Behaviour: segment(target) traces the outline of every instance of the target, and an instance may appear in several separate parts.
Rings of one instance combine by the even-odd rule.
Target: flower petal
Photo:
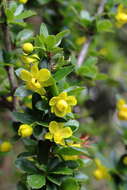
[[[36,79],[37,77],[37,75],[39,71],[38,68],[38,64],[34,64],[31,68],[31,73]]]
[[[67,138],[71,136],[72,136],[73,133],[70,127],[66,127],[62,129],[62,136],[63,138]]]
[[[25,81],[30,81],[32,77],[31,73],[30,72],[26,70],[22,70],[20,74],[20,78]]]
[[[47,133],[46,133],[44,138],[47,139],[51,140],[53,137],[53,135],[49,132]]]
[[[54,97],[50,99],[49,104],[51,106],[55,105],[58,99],[58,97]]]
[[[45,81],[47,81],[51,76],[51,74],[49,70],[47,69],[41,69],[38,73],[37,79],[42,82]]]
[[[68,104],[73,106],[77,104],[77,101],[75,97],[73,96],[68,96],[67,98],[67,102]]]
[[[63,92],[59,94],[59,97],[63,99],[66,99],[67,97],[67,92]]]
[[[52,121],[51,123],[50,121],[49,128],[50,133],[54,134],[58,132],[59,130],[59,126],[57,122],[56,121]]]

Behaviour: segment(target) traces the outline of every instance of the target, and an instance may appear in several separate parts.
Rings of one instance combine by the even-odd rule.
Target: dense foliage
[[[41,190],[69,190],[102,189],[123,190],[127,190],[127,131],[126,76],[126,65],[127,9],[127,0],[78,0],[38,0],[34,1],[26,0],[2,0],[0,4],[0,83],[0,125],[1,129],[0,142],[0,151],[1,173],[7,170],[7,173],[11,171],[10,178],[13,176],[12,184],[17,183],[11,189],[24,190],[36,189]],[[4,167],[11,160],[12,169],[10,170],[10,166]],[[1,184],[6,183],[1,176]]]

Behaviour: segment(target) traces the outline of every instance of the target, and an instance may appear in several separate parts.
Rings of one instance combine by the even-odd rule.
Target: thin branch
[[[87,42],[85,42],[83,46],[77,59],[77,63],[78,67],[80,67],[85,59],[87,55],[89,48],[90,45],[93,40],[91,36],[89,36]],[[105,2],[106,4],[107,0],[102,0],[98,8],[96,16],[100,15],[100,13],[101,15],[104,10]]]
[[[7,21],[6,15],[4,9],[5,8],[3,4],[2,11],[2,18],[4,19],[4,23],[2,25],[3,34],[4,38],[5,49],[7,52],[11,52],[12,50],[12,46],[11,42],[10,33]],[[14,96],[15,89],[17,88],[17,82],[14,74],[14,70],[13,66],[5,66],[5,68],[7,72],[8,77],[10,85],[11,93],[13,97],[13,109],[16,109],[16,106],[18,103],[17,97]]]

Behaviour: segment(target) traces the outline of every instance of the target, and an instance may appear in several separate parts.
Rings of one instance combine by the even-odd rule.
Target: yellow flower
[[[51,111],[53,114],[54,112],[56,116],[60,117],[64,117],[66,114],[71,112],[71,109],[73,105],[74,107],[77,103],[77,101],[75,97],[73,96],[67,96],[67,93],[65,92],[60,93],[59,95],[52,98],[51,99],[49,102],[49,104],[51,107]]]
[[[118,7],[117,13],[115,19],[116,17],[117,22],[117,26],[120,27],[121,27],[125,24],[127,23],[127,9],[124,8],[123,5],[120,4]]]
[[[26,4],[28,0],[17,0],[20,2],[18,3]]]
[[[119,110],[117,114],[119,119],[122,120],[127,120],[127,106],[126,105],[122,107],[119,109]]]
[[[30,56],[26,55],[28,54],[23,54],[21,57],[21,59],[24,63],[29,64],[34,63],[38,63],[38,62],[40,59],[37,54],[34,54]]]
[[[9,152],[12,148],[12,146],[10,142],[6,141],[4,141],[0,146],[0,151],[3,152]]]
[[[118,100],[117,105],[117,109],[121,109],[126,103],[124,99],[123,100],[122,98]]]
[[[46,91],[45,90],[43,87],[46,87],[51,85],[52,83],[50,79],[51,78],[51,74],[49,70],[44,68],[45,69],[41,69],[39,70],[37,65],[36,64],[31,67],[31,71],[30,72],[26,70],[22,70],[20,74],[20,78],[26,82],[26,86],[27,88],[40,94],[40,95],[44,95]]]
[[[32,44],[30,43],[24,43],[22,46],[22,48],[24,52],[24,53],[28,54],[32,52],[34,48]]]
[[[76,39],[76,43],[77,45],[81,45],[85,43],[87,39],[87,38],[83,36],[81,37],[80,37]]]
[[[49,132],[45,134],[45,139],[54,140],[54,141],[56,144],[65,145],[64,139],[66,138],[70,138],[68,137],[72,136],[72,131],[70,127],[64,127],[64,124],[63,123],[59,123],[55,121],[51,121],[53,122],[50,122],[49,127]]]
[[[21,124],[18,130],[18,135],[24,137],[28,137],[32,135],[33,131],[33,129],[30,125],[26,124],[22,124],[22,126]]]
[[[97,168],[93,173],[93,174],[97,180],[106,179],[110,179],[110,176],[107,168],[103,165],[102,164],[100,160],[99,159],[95,159],[95,161]]]

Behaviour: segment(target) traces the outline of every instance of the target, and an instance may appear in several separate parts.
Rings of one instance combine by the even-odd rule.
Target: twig
[[[15,90],[17,87],[17,82],[14,74],[14,70],[13,66],[5,66],[5,68],[7,72],[8,77],[10,85],[11,92],[13,99],[13,109],[16,109],[16,107],[18,104],[17,96],[16,98],[14,95]],[[5,49],[7,52],[11,52],[12,50],[12,46],[10,37],[10,33],[9,28],[7,23],[7,19],[5,14],[4,7],[2,7],[2,18],[4,19],[4,23],[2,25],[3,35],[4,33],[3,37],[4,36]]]
[[[87,55],[89,48],[90,45],[92,41],[92,37],[90,36],[89,35],[87,42],[85,42],[83,46],[77,59],[77,63],[78,67],[80,67],[85,59]],[[98,8],[96,16],[97,16],[101,14],[102,14],[102,13],[104,10],[105,2],[106,4],[107,0],[102,0]]]

